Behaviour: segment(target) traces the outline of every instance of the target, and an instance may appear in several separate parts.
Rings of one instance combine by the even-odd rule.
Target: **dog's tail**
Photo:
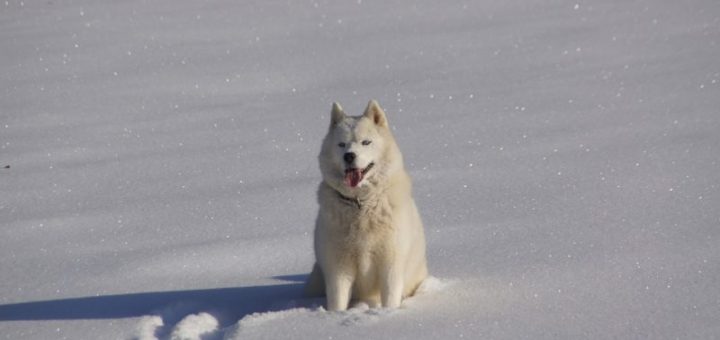
[[[317,263],[314,263],[313,269],[308,278],[304,288],[304,295],[307,297],[325,297],[325,287],[323,274],[321,269]]]

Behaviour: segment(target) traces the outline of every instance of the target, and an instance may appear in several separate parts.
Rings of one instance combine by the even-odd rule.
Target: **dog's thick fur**
[[[376,101],[371,101],[362,116],[348,117],[337,103],[333,104],[330,128],[323,142],[319,160],[323,180],[318,189],[319,210],[314,235],[315,265],[306,284],[305,291],[308,296],[327,296],[327,310],[346,310],[351,302],[365,302],[371,307],[398,308],[405,297],[410,296],[427,276],[424,233],[422,223],[411,193],[411,180],[404,168],[402,157],[388,124],[385,114]]]

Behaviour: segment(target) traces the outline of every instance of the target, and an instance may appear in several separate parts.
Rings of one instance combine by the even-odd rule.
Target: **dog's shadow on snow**
[[[139,293],[115,295],[84,297],[0,305],[0,321],[65,320],[90,319],[114,319],[158,315],[162,317],[166,324],[173,324],[190,313],[207,312],[213,314],[222,325],[228,325],[252,313],[276,311],[299,307],[310,307],[320,305],[320,300],[303,298],[302,289],[307,275],[289,275],[273,277],[289,283],[272,285],[196,290]]]

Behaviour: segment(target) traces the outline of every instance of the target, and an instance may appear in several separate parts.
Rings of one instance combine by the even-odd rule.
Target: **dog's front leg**
[[[403,286],[402,270],[398,264],[392,264],[385,267],[382,271],[381,278],[382,282],[381,289],[381,298],[382,306],[386,308],[396,308],[400,307],[402,298]]]
[[[350,300],[353,281],[353,276],[348,273],[333,271],[329,271],[325,276],[327,300],[327,308],[331,311],[342,311],[348,308]]]

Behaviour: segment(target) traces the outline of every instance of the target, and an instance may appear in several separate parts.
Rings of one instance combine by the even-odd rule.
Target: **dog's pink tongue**
[[[347,169],[345,173],[345,177],[344,180],[346,185],[354,188],[355,187],[359,184],[363,177],[363,172],[359,169]]]

